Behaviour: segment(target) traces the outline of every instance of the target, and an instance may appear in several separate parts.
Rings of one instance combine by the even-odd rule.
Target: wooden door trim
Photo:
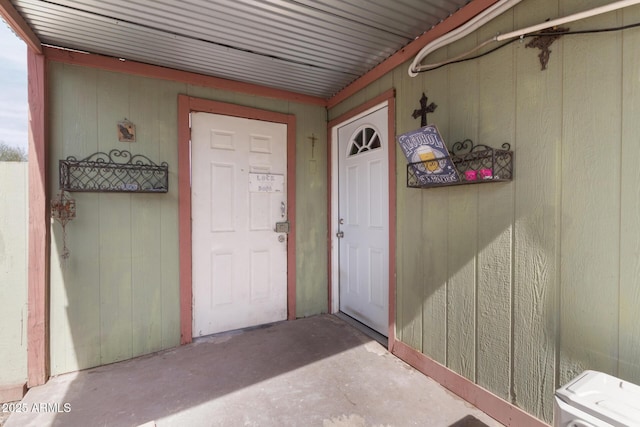
[[[294,115],[275,112],[188,96],[181,94],[178,98],[178,205],[179,215],[180,315],[181,344],[186,344],[192,341],[193,292],[192,287],[192,245],[191,212],[191,166],[190,143],[191,137],[190,112],[202,112],[287,124],[287,195],[288,205],[292,208],[287,212],[290,225],[287,247],[287,319],[292,320],[296,318],[296,261],[295,178],[295,169],[296,119]]]
[[[333,140],[333,128],[342,123],[350,120],[366,111],[386,102],[388,110],[388,188],[389,218],[388,228],[389,238],[389,291],[388,302],[389,306],[388,349],[392,350],[396,341],[395,315],[396,311],[396,297],[395,293],[396,287],[396,160],[395,137],[395,89],[389,89],[371,100],[328,122],[327,129],[327,136],[328,140],[327,147],[328,207],[327,245],[328,255],[328,312],[332,313],[333,275],[334,250],[332,246],[332,238],[335,234],[334,225],[332,220],[333,214],[333,188],[334,184],[333,169],[334,165]]]

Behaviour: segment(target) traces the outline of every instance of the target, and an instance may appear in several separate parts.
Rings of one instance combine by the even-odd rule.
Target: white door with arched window
[[[337,130],[338,214],[337,233],[338,255],[339,309],[385,336],[388,334],[389,304],[388,280],[389,238],[388,137],[388,107],[385,106],[339,126]]]

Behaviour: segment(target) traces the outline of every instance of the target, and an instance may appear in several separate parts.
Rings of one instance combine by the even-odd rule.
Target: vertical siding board
[[[276,99],[266,98],[254,95],[248,95],[238,94],[236,97],[236,104],[250,105],[254,108],[283,113],[288,113],[289,109],[289,101],[285,100],[280,100]]]
[[[510,400],[511,380],[511,340],[512,248],[514,184],[479,185],[478,213],[477,326],[477,383],[505,400]],[[516,149],[514,138],[515,131],[514,54],[513,44],[479,60],[480,101],[478,143],[498,148],[505,142],[510,142],[512,149]],[[488,39],[499,32],[505,32],[513,29],[513,11],[508,11],[478,31],[480,40]]]
[[[478,211],[479,225],[478,281],[477,334],[477,383],[506,400],[510,400],[511,379],[511,326],[512,256],[511,249],[513,245],[511,217],[513,210],[513,184],[503,184],[490,189],[486,186],[480,190],[480,199]]]
[[[423,352],[438,362],[444,365],[446,361],[447,341],[447,259],[448,247],[447,232],[449,225],[448,202],[448,189],[434,189],[429,191],[423,189],[423,213],[424,217],[422,239],[425,243],[423,258],[424,265],[423,326]]]
[[[132,357],[132,276],[131,195],[124,193],[103,193],[98,195],[100,202],[100,261],[99,276],[100,284],[101,364],[107,364]],[[96,115],[98,123],[98,142],[99,150],[106,153],[113,149],[125,149],[130,148],[117,140],[116,125],[118,121],[130,116],[129,101],[129,77],[115,73],[100,71],[98,82],[98,110]]]
[[[159,94],[158,127],[159,161],[166,161],[169,166],[169,192],[162,196],[162,200],[160,216],[161,262],[160,268],[161,274],[161,323],[162,348],[169,348],[180,344],[179,268],[178,222],[178,149],[177,94],[186,92],[186,85],[179,83],[164,83],[157,88]]]
[[[403,338],[402,331],[403,331],[402,322],[404,317],[403,306],[402,302],[404,298],[404,273],[402,267],[402,261],[404,258],[404,243],[401,238],[404,225],[401,215],[403,211],[404,202],[406,195],[406,180],[405,173],[407,160],[398,146],[397,137],[393,144],[396,151],[396,169],[398,178],[396,181],[396,230],[397,237],[396,246],[396,307],[395,313],[396,331],[396,339],[402,342]],[[401,100],[401,87],[403,79],[399,67],[392,72],[393,76],[393,85],[396,90],[396,99]],[[396,136],[406,131],[400,120],[398,112],[398,106],[402,104],[398,102],[396,108]],[[329,111],[329,118],[334,115],[334,109]]]
[[[423,212],[422,225],[422,239],[424,243],[423,258],[424,267],[423,284],[423,353],[442,364],[446,364],[447,304],[446,305],[448,276],[447,265],[449,214],[448,210],[449,198],[449,191],[445,188],[426,190],[413,190],[422,192],[422,208]],[[435,102],[437,106],[435,112],[427,116],[427,124],[436,124],[445,142],[449,142],[447,135],[449,128],[449,109],[450,101],[448,97],[448,72],[446,68],[436,70],[425,73],[415,79],[421,79],[423,86],[422,91],[426,94],[430,102]],[[429,56],[430,61],[440,61],[446,59],[446,50],[442,49]],[[406,102],[415,108],[419,108],[419,95],[415,94]],[[419,124],[416,119],[415,127]],[[406,72],[406,67],[401,70]]]
[[[100,283],[92,269],[99,269],[99,226],[100,210],[98,197],[87,194],[74,194],[76,201],[76,217],[67,227],[67,243],[71,254],[68,260],[62,263],[62,279],[66,289],[67,305],[67,313],[62,314],[69,323],[73,341],[67,354],[67,369],[78,369],[88,363],[99,363],[100,357],[99,333],[100,329],[99,319]],[[93,70],[87,74],[77,67],[67,67],[79,80],[76,85],[68,85],[69,95],[76,94],[78,101],[72,103],[72,109],[65,113],[64,126],[70,126],[70,134],[65,127],[63,139],[64,148],[62,158],[72,155],[79,159],[98,151],[98,128],[95,119],[97,115],[97,97],[96,82],[98,73]],[[85,122],[87,126],[79,126]]]
[[[304,188],[296,192],[296,207],[289,205],[289,209],[296,208],[296,272],[298,286],[296,290],[296,317],[305,317],[313,314],[327,311],[328,291],[326,284],[328,280],[327,271],[327,252],[317,251],[327,236],[327,209],[326,188],[324,184],[327,180],[327,129],[323,122],[316,119],[326,115],[325,109],[317,106],[299,105],[295,107],[296,114],[296,181],[307,183]],[[306,271],[315,271],[319,273],[310,276],[306,275]],[[310,138],[313,134],[316,139],[314,147]],[[311,224],[319,224],[316,228]]]
[[[563,123],[562,216],[561,263],[561,351],[560,380],[563,384],[587,368],[617,374],[618,340],[620,205],[620,191],[621,43],[621,33],[611,33],[594,36],[573,36],[564,39]],[[611,13],[572,25],[572,29],[614,26],[620,25],[616,13]],[[577,1],[565,4],[579,3],[581,8],[586,7],[583,1]]]
[[[381,77],[377,80],[367,86],[364,90],[367,99],[371,99],[381,94],[392,87],[393,78],[391,72]]]
[[[9,162],[1,161],[0,166],[0,197],[0,253],[0,301],[4,302],[0,315],[0,381],[0,388],[26,383],[28,378],[27,367],[27,335],[28,304],[27,300],[28,288],[28,202],[28,162]]]
[[[61,273],[62,271],[58,256],[59,240],[56,229],[58,225],[54,223],[51,227],[51,245],[49,282],[50,292],[50,369],[52,375],[65,371],[67,364],[66,359],[67,349],[73,341],[66,319],[65,307],[67,306],[65,284]],[[49,131],[50,143],[49,160],[49,169],[52,177],[50,182],[49,191],[52,198],[58,192],[58,160],[64,157],[64,133],[67,128],[63,125],[67,109],[72,105],[66,102],[63,95],[67,92],[65,82],[60,71],[67,66],[54,63],[48,63],[49,106],[51,124]]]
[[[60,257],[63,242],[59,240],[59,251],[52,255],[52,265],[60,266],[57,275],[65,288],[61,296],[64,310],[59,312],[56,325],[52,324],[52,328],[60,326],[60,331],[69,331],[70,339],[64,349],[65,361],[59,366],[62,370],[57,373],[80,369],[86,366],[94,366],[100,362],[100,282],[95,272],[99,267],[100,248],[99,243],[99,227],[97,223],[101,215],[97,198],[84,194],[72,194],[76,201],[77,218],[67,224],[67,245],[71,254],[66,261]],[[52,226],[61,232],[61,228],[57,222]]]
[[[359,91],[339,104],[334,107],[329,111],[328,120],[332,120],[339,116],[348,112],[352,110],[360,105],[364,103],[370,99],[366,97],[366,88]],[[394,70],[394,73],[398,70]]]
[[[160,350],[162,346],[162,332],[161,328],[162,316],[162,282],[160,260],[161,260],[162,244],[160,232],[161,224],[161,202],[156,194],[142,194],[133,196],[131,201],[132,263],[131,295],[132,313],[132,355],[136,356]]]
[[[100,364],[100,319],[99,315],[100,295],[99,282],[95,273],[99,267],[99,227],[97,223],[100,216],[98,200],[93,195],[76,193],[72,195],[76,200],[77,217],[66,226],[67,245],[72,255],[66,260],[62,259],[63,238],[60,223],[52,223],[52,236],[50,274],[51,311],[50,342],[51,374],[53,375]],[[50,154],[51,185],[50,189],[52,197],[58,193],[58,160],[71,156],[81,159],[97,151],[97,125],[95,118],[97,114],[96,71],[54,63],[50,68],[51,87],[50,96],[51,110],[56,112],[57,121],[52,121],[51,136],[53,142]],[[58,78],[64,73],[70,78]]]
[[[516,46],[517,75],[516,138],[518,143],[515,155],[515,236],[513,346],[513,401],[520,407],[539,418],[551,423],[556,366],[555,351],[557,343],[558,289],[558,263],[559,250],[556,244],[559,238],[558,220],[560,211],[558,200],[560,184],[562,117],[562,76],[563,38],[553,44],[551,57],[546,70],[541,72],[537,49],[526,48],[523,43]],[[544,21],[558,7],[558,0],[546,0],[539,2],[523,2],[515,11],[516,28]]]
[[[448,242],[447,255],[449,280],[447,290],[447,320],[448,324],[447,349],[447,367],[473,381],[476,377],[476,259],[478,240],[477,218],[478,210],[478,186],[461,186],[450,188]],[[468,138],[477,141],[478,134],[479,96],[478,61],[470,61],[449,67],[450,91],[449,99],[455,107],[450,109],[449,130],[449,144]],[[453,57],[476,46],[478,40],[476,32],[448,48],[448,56]]]
[[[622,103],[623,114],[622,119],[621,211],[620,274],[620,315],[619,319],[620,331],[620,343],[618,371],[621,378],[640,384],[640,301],[640,227],[638,221],[640,217],[640,163],[640,128],[637,121],[640,116],[640,47],[640,29],[626,30],[622,35],[623,44]],[[624,10],[624,25],[640,22],[640,7],[636,6]]]
[[[449,279],[447,290],[447,364],[449,368],[475,382],[475,366],[476,300],[475,285],[477,230],[475,218],[477,217],[477,200],[475,191],[471,191],[465,187],[455,187],[450,189],[449,210],[448,247],[447,247]]]
[[[162,319],[161,256],[163,242],[161,238],[161,207],[165,194],[132,194],[131,199],[131,240],[132,270],[131,274],[132,298],[132,355],[137,356],[162,349],[162,338],[161,323]],[[135,154],[142,154],[159,165],[162,161],[160,155],[159,128],[158,124],[160,103],[158,81],[136,77],[131,77],[129,99],[130,121],[142,124],[136,128],[136,142],[120,144]]]
[[[422,214],[422,190],[416,189],[407,189],[406,184],[406,167],[407,161],[402,151],[396,148],[399,166],[397,170],[402,172],[404,179],[398,180],[398,244],[402,255],[398,263],[398,287],[402,289],[397,302],[400,307],[397,329],[400,340],[416,349],[422,350],[422,301],[423,291],[422,287],[423,269],[422,261],[423,241],[414,237],[421,234]],[[405,100],[397,105],[396,111],[397,129],[397,135],[420,127],[411,116],[412,112],[415,107],[409,100],[419,100],[422,92],[422,82],[418,79],[410,79],[404,78],[398,86],[398,98]],[[397,141],[393,143],[397,148]]]
[[[187,85],[186,94],[190,96],[195,97],[207,99],[215,99],[216,101],[232,103],[238,103],[237,98],[242,95],[231,92],[225,91],[218,89],[204,87],[192,85]]]

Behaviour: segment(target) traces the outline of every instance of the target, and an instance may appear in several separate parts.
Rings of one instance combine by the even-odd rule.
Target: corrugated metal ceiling
[[[466,4],[470,0],[192,0],[180,1],[158,0],[76,0],[11,0],[13,4],[44,44],[85,51],[281,89],[324,98],[328,98]]]

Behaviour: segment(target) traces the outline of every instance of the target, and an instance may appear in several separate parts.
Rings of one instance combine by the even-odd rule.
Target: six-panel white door
[[[388,108],[386,106],[363,117],[338,127],[338,218],[339,309],[387,337],[388,331],[389,302],[388,297],[389,240],[388,231],[389,216],[388,183]]]
[[[192,212],[193,336],[201,336],[283,320],[287,318],[287,234],[274,232],[276,222],[285,222],[287,218],[286,172],[287,168],[286,143],[287,127],[283,124],[205,113],[192,113]],[[255,185],[265,179],[269,185]]]

